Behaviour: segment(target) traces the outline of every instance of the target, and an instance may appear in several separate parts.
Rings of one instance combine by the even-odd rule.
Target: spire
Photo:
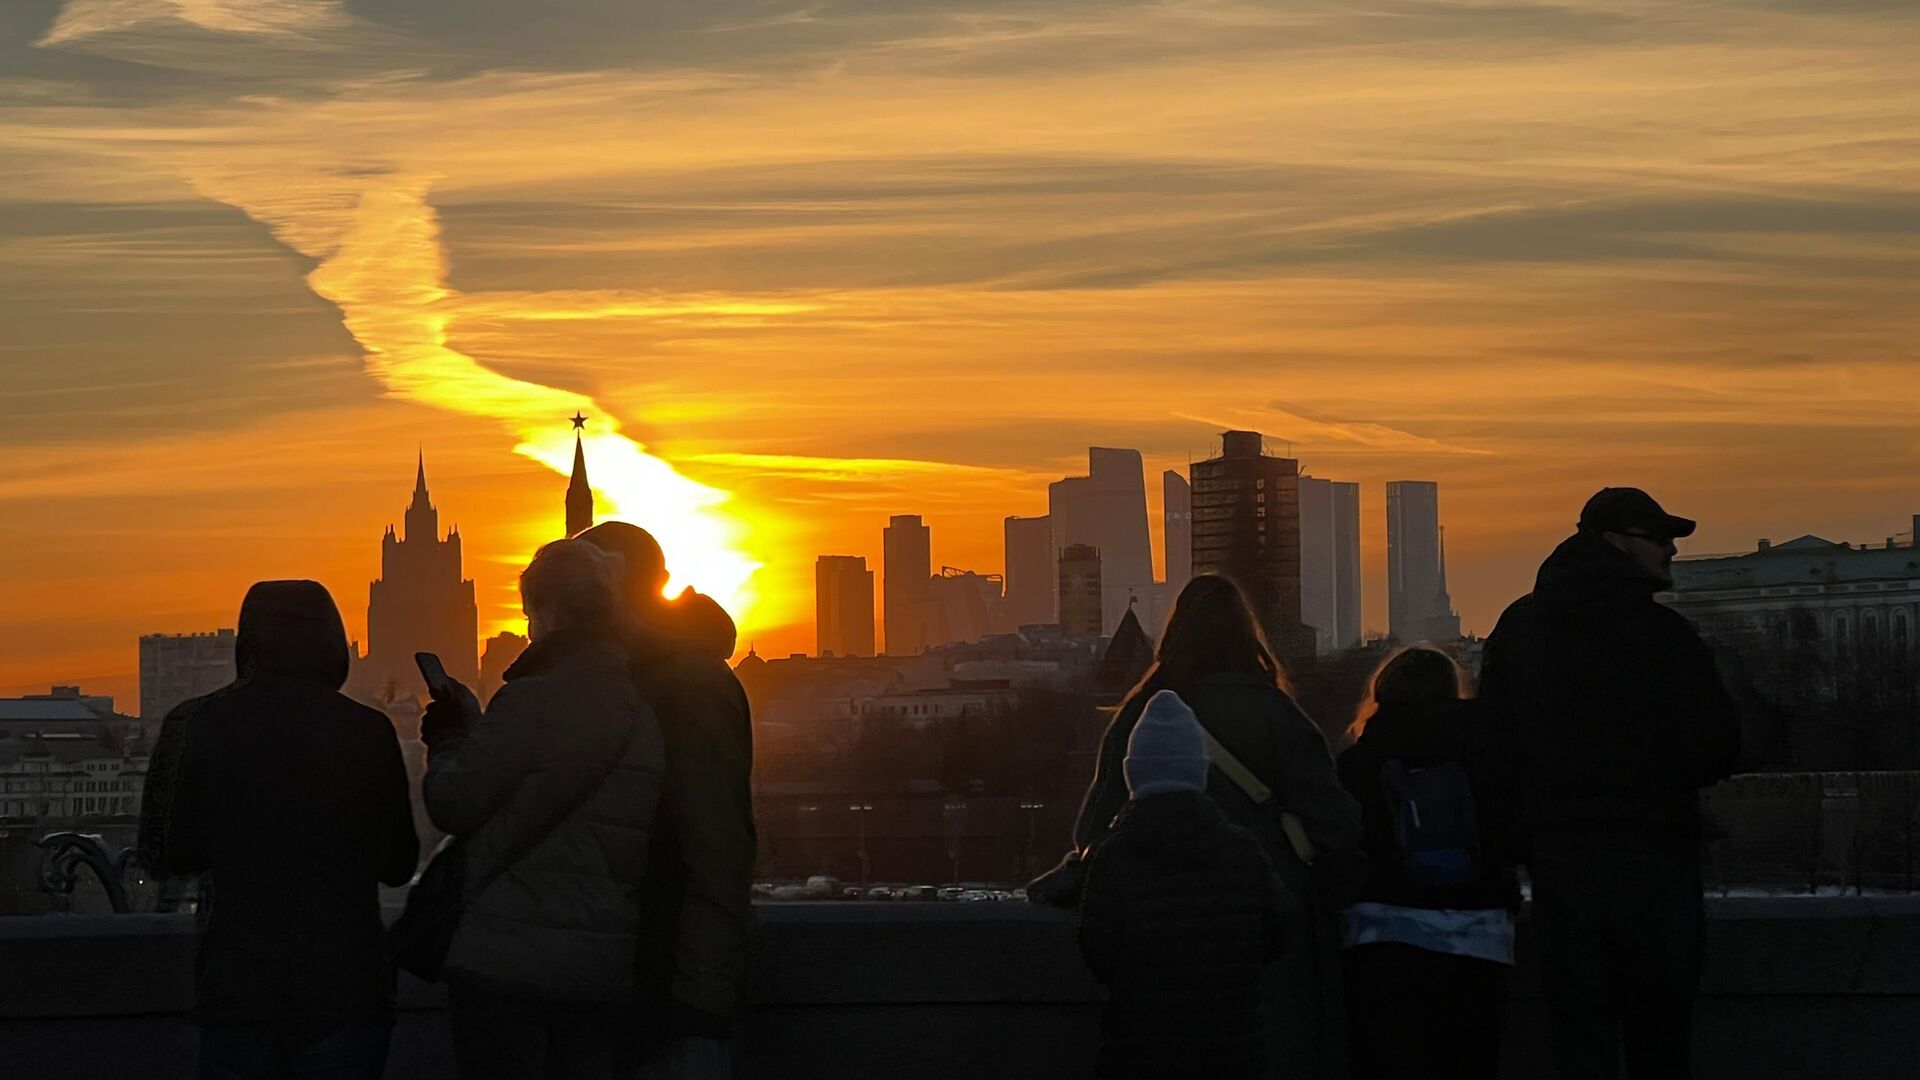
[[[424,454],[422,450],[417,460],[416,484],[410,504],[404,516],[406,540],[419,540],[431,543],[438,540],[438,516],[431,503],[424,471]]]
[[[584,418],[576,415],[576,443],[572,473],[565,500],[565,536],[572,537],[592,526],[594,514],[594,498],[588,479],[582,439],[579,430],[584,425]]]

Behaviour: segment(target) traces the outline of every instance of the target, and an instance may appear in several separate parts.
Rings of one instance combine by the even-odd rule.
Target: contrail
[[[362,192],[350,225],[333,251],[307,278],[316,293],[341,308],[345,326],[365,351],[367,368],[393,396],[499,422],[520,439],[514,450],[565,476],[571,468],[572,438],[560,419],[578,408],[600,418],[586,441],[594,489],[613,516],[643,525],[660,540],[674,577],[673,589],[689,584],[713,596],[738,616],[747,602],[749,580],[759,564],[741,548],[740,523],[716,510],[731,495],[684,476],[619,431],[619,423],[588,396],[502,375],[448,346],[446,330],[451,306],[436,214],[425,198],[425,180],[387,177]]]

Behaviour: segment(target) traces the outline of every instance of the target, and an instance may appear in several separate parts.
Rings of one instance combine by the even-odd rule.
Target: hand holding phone
[[[439,657],[435,653],[423,651],[416,653],[414,658],[431,695],[435,700],[452,701],[456,700],[454,693],[455,682],[446,671]]]

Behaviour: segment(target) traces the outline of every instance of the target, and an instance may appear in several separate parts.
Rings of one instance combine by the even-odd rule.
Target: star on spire
[[[588,418],[577,409],[575,415],[569,418],[573,425],[575,430],[583,430],[586,422]]]

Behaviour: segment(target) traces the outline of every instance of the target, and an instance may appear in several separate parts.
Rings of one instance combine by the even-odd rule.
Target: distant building
[[[816,562],[816,653],[822,656],[865,657],[874,655],[876,641],[874,616],[875,590],[874,574],[862,556],[821,555]]]
[[[1163,556],[1165,567],[1164,576],[1168,603],[1175,599],[1192,575],[1192,511],[1191,486],[1186,478],[1171,469],[1163,472]]]
[[[1067,637],[1096,637],[1102,635],[1102,562],[1100,552],[1090,545],[1074,544],[1061,550],[1058,564],[1059,626]]]
[[[389,695],[416,696],[426,691],[413,658],[416,651],[435,652],[452,677],[470,686],[478,684],[477,648],[478,622],[473,580],[462,578],[461,537],[456,527],[442,540],[439,536],[437,511],[430,499],[421,459],[412,500],[405,514],[405,537],[397,536],[390,525],[382,541],[382,577],[370,585],[368,616],[368,656],[356,678],[359,689],[377,699]]]
[[[53,686],[49,694],[27,695],[16,698],[0,698],[0,737],[41,738],[57,741],[102,741],[118,746],[127,746],[139,741],[143,733],[142,723],[136,718],[115,713],[111,696],[83,694],[77,686]]]
[[[232,682],[235,677],[235,631],[228,627],[211,632],[187,634],[143,634],[139,640],[140,672],[140,717],[150,722],[158,722],[175,706],[184,701],[210,693]]]
[[[1260,432],[1231,430],[1222,435],[1222,456],[1191,465],[1193,573],[1222,575],[1235,581],[1248,597],[1275,651],[1285,660],[1310,659],[1315,653],[1312,631],[1302,622],[1300,476],[1296,459],[1267,456]]]
[[[929,644],[929,625],[932,614],[932,599],[930,594],[931,560],[930,530],[919,515],[894,515],[883,532],[883,611],[885,650],[888,655],[906,656],[923,652]]]
[[[1057,588],[1056,554],[1053,545],[1051,518],[1045,515],[1034,517],[1007,516],[1004,523],[1005,549],[1005,599],[1003,609],[1004,629],[1012,630],[1022,626],[1054,623],[1056,616],[1055,595]]]
[[[984,574],[952,567],[942,567],[940,574],[931,578],[928,590],[935,616],[929,627],[928,646],[974,642],[998,631],[1003,618],[1004,580],[999,574]]]
[[[1129,610],[1111,638],[1099,663],[1096,676],[1097,684],[1103,691],[1123,692],[1135,686],[1151,667],[1154,661],[1154,646],[1134,612]]]
[[[1761,539],[1753,552],[1676,560],[1673,566],[1675,585],[1659,599],[1691,620],[1738,668],[1730,684],[1759,698],[1747,704],[1746,754],[1751,767],[1804,770],[1920,768],[1920,729],[1912,720],[1920,704],[1920,550],[1909,536],[1863,546],[1806,535],[1777,545]]]
[[[1110,633],[1134,602],[1148,602],[1154,586],[1141,454],[1136,450],[1090,447],[1088,476],[1066,478],[1049,486],[1049,506],[1055,552],[1079,543],[1101,551],[1103,633]]]
[[[529,645],[529,639],[519,634],[503,631],[487,639],[482,654],[480,666],[480,681],[477,690],[481,702],[485,705],[504,683],[505,672],[519,657]]]
[[[1460,636],[1459,616],[1453,612],[1447,586],[1437,483],[1421,481],[1394,481],[1387,484],[1387,573],[1389,634],[1402,642],[1451,640]]]
[[[1315,630],[1316,651],[1322,656],[1358,645],[1361,637],[1361,608],[1358,485],[1302,476],[1300,480],[1302,619]]]
[[[1322,655],[1333,652],[1338,606],[1334,575],[1335,552],[1332,483],[1327,480],[1302,475],[1299,480],[1301,547],[1301,566],[1300,577],[1302,621],[1314,631],[1316,653]]]
[[[1359,483],[1333,482],[1331,486],[1333,519],[1335,618],[1332,651],[1342,651],[1360,646],[1363,637],[1364,601],[1361,553],[1360,489]]]

